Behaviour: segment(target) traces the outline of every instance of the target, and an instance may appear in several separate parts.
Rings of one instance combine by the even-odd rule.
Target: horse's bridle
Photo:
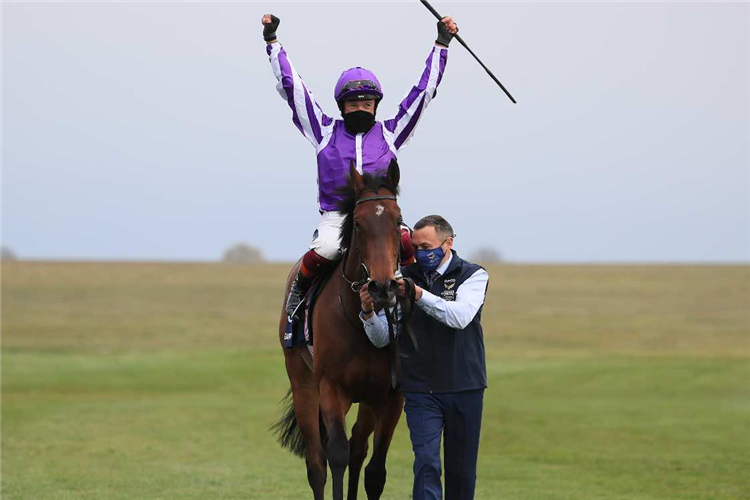
[[[363,272],[363,277],[358,281],[353,281],[347,278],[345,274],[346,262],[349,253],[348,250],[344,253],[344,261],[341,267],[341,276],[349,285],[353,292],[358,293],[362,286],[370,280],[370,275],[369,270],[364,262],[362,261],[361,252],[358,251],[360,258],[360,267]],[[386,200],[397,201],[397,197],[394,195],[377,195],[361,198],[355,202],[355,207],[364,202]],[[357,238],[356,245],[359,251],[359,241]]]
[[[388,326],[389,340],[391,346],[390,353],[390,369],[391,387],[396,390],[401,365],[400,358],[409,356],[400,352],[399,341],[397,340],[399,319],[386,306],[385,311]],[[405,277],[406,295],[402,302],[403,313],[401,321],[413,343],[415,352],[419,349],[416,337],[410,325],[412,305],[415,300],[415,285],[411,279]],[[351,281],[346,277],[345,272],[348,249],[345,253],[341,267],[341,277],[350,287],[353,292],[358,293],[363,285],[370,281],[370,273],[359,252],[359,242],[357,238],[356,247],[360,256],[360,267],[363,272],[363,277],[358,281]],[[376,195],[363,198],[356,201],[355,206],[365,202],[383,200],[389,200],[396,201],[396,195]],[[339,293],[339,303],[346,318],[358,330],[362,326],[353,324],[346,314],[341,293]],[[397,272],[399,263],[397,260],[396,265]]]

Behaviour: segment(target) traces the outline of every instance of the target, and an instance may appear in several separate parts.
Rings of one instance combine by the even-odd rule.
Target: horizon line
[[[562,266],[566,265],[573,266],[581,265],[604,266],[750,266],[750,259],[744,260],[656,260],[595,260],[583,261],[561,260],[524,260],[502,259],[496,262],[486,263],[490,265],[553,265]],[[277,265],[294,265],[296,261],[290,260],[274,260],[266,259],[256,262],[228,262],[218,259],[214,260],[190,259],[128,258],[23,258],[16,257],[12,259],[2,259],[2,263],[55,263],[64,264],[68,263],[115,264],[214,264],[237,265],[262,265],[266,264]]]

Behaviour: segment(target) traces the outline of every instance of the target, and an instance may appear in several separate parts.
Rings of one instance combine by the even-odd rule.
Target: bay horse
[[[279,334],[290,384],[285,414],[274,427],[282,445],[305,459],[309,484],[316,500],[323,500],[328,464],[331,470],[334,500],[343,500],[344,472],[349,466],[348,500],[356,500],[361,469],[367,454],[369,436],[374,432],[372,457],[365,469],[365,489],[369,500],[379,500],[386,482],[386,455],[403,407],[403,396],[391,385],[390,348],[377,349],[367,338],[359,316],[361,308],[358,290],[365,281],[378,309],[395,302],[398,285],[394,277],[399,265],[401,212],[396,200],[400,175],[398,164],[392,160],[385,176],[361,175],[351,162],[348,182],[343,191],[345,198],[339,208],[346,216],[341,232],[341,244],[347,249],[317,299],[311,318],[314,335],[314,355],[311,359],[306,345],[291,349],[284,347],[283,339],[287,317],[282,303]],[[360,403],[350,441],[346,434],[345,417],[354,402]],[[299,261],[287,278],[285,298],[299,267]]]

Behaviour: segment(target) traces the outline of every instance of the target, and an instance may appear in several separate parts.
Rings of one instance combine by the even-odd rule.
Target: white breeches
[[[324,211],[321,215],[321,219],[314,233],[312,241],[309,248],[314,251],[319,255],[330,260],[337,260],[341,257],[340,248],[340,232],[345,217],[339,213],[334,211]]]

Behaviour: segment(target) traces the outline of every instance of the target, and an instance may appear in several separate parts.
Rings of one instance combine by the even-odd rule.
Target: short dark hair
[[[419,230],[429,226],[434,227],[437,233],[443,234],[446,238],[455,236],[453,229],[449,222],[439,215],[429,215],[420,219],[414,226],[414,230]]]

